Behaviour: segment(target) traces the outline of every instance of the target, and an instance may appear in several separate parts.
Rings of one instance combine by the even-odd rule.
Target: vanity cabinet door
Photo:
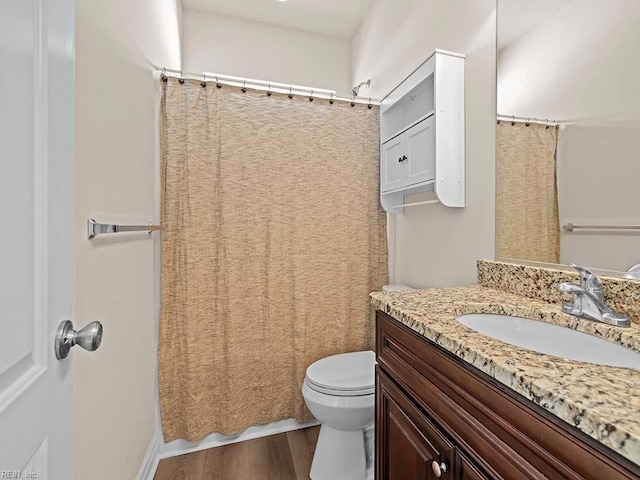
[[[376,480],[430,480],[440,478],[444,480],[453,479],[452,473],[455,462],[455,448],[426,416],[420,412],[386,375],[377,369],[377,409],[376,440],[378,451],[386,453],[377,457],[376,472]]]

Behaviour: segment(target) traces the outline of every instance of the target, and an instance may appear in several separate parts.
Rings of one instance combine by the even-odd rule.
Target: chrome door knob
[[[77,331],[73,330],[73,326],[72,322],[67,320],[60,323],[56,333],[55,342],[54,346],[57,359],[63,359],[67,357],[71,348],[75,345],[79,345],[86,350],[90,351],[94,351],[101,345],[103,330],[101,323],[97,321],[91,322],[83,328]]]
[[[441,477],[442,473],[446,472],[447,470],[446,464],[444,463],[439,464],[437,461],[433,461],[432,464],[432,469],[436,477],[439,478]]]

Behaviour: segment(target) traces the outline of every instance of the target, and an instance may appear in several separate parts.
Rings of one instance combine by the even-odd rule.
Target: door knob
[[[432,469],[434,473],[437,478],[440,478],[442,474],[443,473],[447,471],[447,467],[445,463],[444,462],[440,464],[436,461],[432,461]]]
[[[63,359],[67,357],[71,348],[75,345],[79,345],[86,350],[90,351],[94,351],[101,345],[103,330],[101,323],[97,321],[92,322],[76,332],[73,328],[73,323],[67,320],[60,323],[56,333],[54,346],[57,359]]]

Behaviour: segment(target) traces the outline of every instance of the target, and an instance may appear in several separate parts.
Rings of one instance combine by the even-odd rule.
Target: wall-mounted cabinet
[[[465,204],[464,93],[464,56],[448,52],[437,50],[433,55],[381,101],[380,120],[380,190],[382,207],[389,213],[403,213],[405,196],[432,190],[443,205],[462,208]]]
[[[414,185],[432,183],[435,177],[435,138],[434,119],[433,115],[416,124],[400,134],[383,144],[381,152],[382,157],[381,164],[381,192],[387,192]]]

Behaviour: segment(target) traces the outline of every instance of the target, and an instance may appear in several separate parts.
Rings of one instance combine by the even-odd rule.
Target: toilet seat
[[[310,389],[320,393],[336,396],[357,396],[372,395],[374,391],[374,377],[375,353],[371,351],[362,351],[335,355],[318,360],[307,368],[305,382]]]

